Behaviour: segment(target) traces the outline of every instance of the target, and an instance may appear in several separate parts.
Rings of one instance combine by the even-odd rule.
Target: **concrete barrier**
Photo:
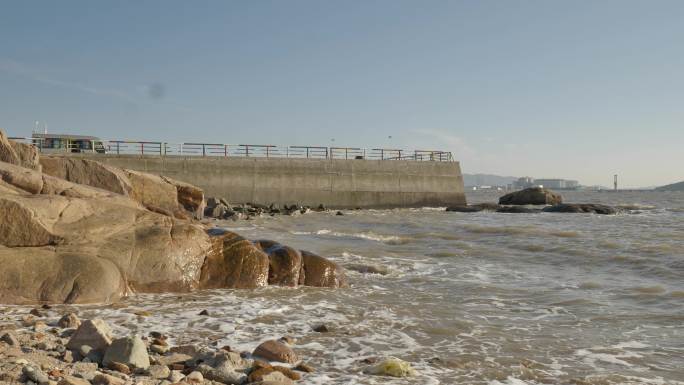
[[[117,167],[163,175],[201,187],[207,196],[224,197],[232,203],[295,204],[314,206],[322,204],[330,208],[386,208],[409,207],[437,207],[466,204],[459,162],[379,160],[362,160],[218,157],[126,155],[75,153],[54,156],[81,157],[98,161]]]

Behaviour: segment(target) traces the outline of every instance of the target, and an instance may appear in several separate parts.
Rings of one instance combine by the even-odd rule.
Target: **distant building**
[[[537,185],[543,186],[544,188],[555,189],[578,189],[579,185],[578,181],[574,180],[556,179],[537,179],[533,182]]]
[[[527,177],[522,177],[513,182],[513,186],[512,184],[513,189],[523,189],[535,186],[536,185],[535,180],[531,177],[525,176]]]

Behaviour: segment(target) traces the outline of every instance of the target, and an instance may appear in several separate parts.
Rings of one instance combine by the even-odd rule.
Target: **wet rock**
[[[337,211],[336,214],[336,216],[344,216],[344,213],[341,211]]]
[[[11,346],[16,346],[16,347],[20,346],[20,343],[14,333],[10,331],[6,332],[5,332],[0,335],[0,341],[5,343]]]
[[[203,316],[209,316],[209,313],[206,309],[201,311],[198,314],[198,315]]]
[[[114,340],[107,349],[103,359],[103,365],[108,366],[113,362],[121,363],[127,366],[140,369],[147,369],[150,365],[149,358],[145,344],[139,337],[135,336],[133,337],[125,337]]]
[[[599,204],[559,204],[553,206],[544,208],[543,211],[546,212],[569,213],[589,213],[607,215],[612,215],[617,213],[617,210],[613,207],[605,205]]]
[[[446,208],[447,213],[448,212],[465,212],[463,213],[477,212],[481,211],[484,209],[478,207],[463,205],[459,205],[457,206],[451,206]]]
[[[294,367],[294,371],[295,370],[307,373],[311,373],[315,371],[315,369],[311,366],[305,363],[299,363],[298,365]]]
[[[532,208],[519,206],[503,206],[496,210],[496,212],[501,213],[540,213],[541,209]]]
[[[385,266],[374,265],[356,264],[349,264],[344,266],[346,269],[356,271],[363,274],[373,274],[386,275],[390,273],[390,269]]]
[[[73,350],[79,350],[84,345],[89,346],[96,350],[104,351],[112,342],[112,333],[111,329],[106,322],[100,319],[94,319],[92,320],[85,320],[78,328],[72,336],[67,344],[67,348]]]
[[[267,360],[293,364],[298,361],[298,356],[291,348],[281,341],[273,340],[267,340],[259,345],[252,354]]]
[[[303,284],[307,286],[338,288],[348,287],[348,283],[343,269],[337,264],[327,259],[310,252],[302,250],[301,252],[303,263],[302,271],[300,274],[299,285]]]
[[[248,240],[232,232],[225,231],[211,233],[213,246],[212,252],[208,255],[202,268],[200,284],[201,288],[254,288],[268,285],[269,259],[267,255]]]
[[[329,332],[329,328],[324,324],[320,324],[315,326],[311,329],[315,332],[322,333],[327,333]]]
[[[300,252],[293,248],[276,243],[272,241],[257,241],[254,243],[261,247],[264,252],[269,256],[269,271],[268,284],[275,285],[296,287],[299,282],[300,274],[302,267],[303,258]]]
[[[78,328],[81,324],[81,322],[78,316],[74,313],[68,313],[59,319],[58,324],[59,327],[64,328]]]
[[[396,377],[411,377],[417,375],[416,371],[412,368],[408,362],[395,358],[391,357],[365,369],[364,373],[375,375],[380,375]]]
[[[562,203],[562,198],[559,194],[547,189],[539,187],[533,187],[503,195],[499,200],[499,204],[504,205],[553,205]]]

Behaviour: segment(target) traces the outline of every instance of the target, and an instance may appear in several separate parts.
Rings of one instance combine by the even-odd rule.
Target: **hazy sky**
[[[396,1],[165,1],[23,1],[3,1],[0,10],[0,126],[11,135],[28,136],[36,119],[47,123],[50,132],[92,134],[111,139],[221,142],[226,143],[331,145],[367,147],[378,146],[452,150],[465,172],[572,178],[587,184],[611,185],[614,172],[619,174],[623,187],[657,185],[684,180],[684,1],[545,1]]]

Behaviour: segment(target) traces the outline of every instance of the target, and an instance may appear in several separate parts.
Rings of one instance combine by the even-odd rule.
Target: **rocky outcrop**
[[[128,195],[132,189],[131,184],[124,172],[120,169],[103,164],[99,162],[80,158],[56,157],[40,157],[40,164],[42,165],[43,173],[54,177],[74,183],[98,188],[123,195]]]
[[[562,203],[562,197],[558,194],[550,190],[539,187],[534,187],[510,193],[500,197],[499,204],[504,205],[553,205]]]
[[[617,210],[610,206],[599,204],[561,204],[548,207],[543,209],[544,212],[567,213],[588,213],[608,215],[616,214]]]
[[[8,140],[4,132],[0,129],[0,162],[4,162],[35,170],[40,171],[41,167],[39,160],[39,155],[37,149],[31,145]]]
[[[279,245],[271,250],[272,259],[256,244],[234,233],[221,230],[208,230],[196,221],[179,219],[146,209],[140,202],[178,208],[178,202],[184,202],[184,209],[202,212],[204,199],[199,189],[179,182],[146,174],[75,163],[61,170],[81,170],[68,173],[77,179],[104,187],[127,186],[126,180],[131,181],[128,195],[116,193],[100,188],[79,184],[9,163],[0,162],[0,252],[0,303],[26,304],[33,303],[74,303],[113,302],[133,292],[183,292],[206,288],[253,288],[267,285],[272,274],[271,283],[292,286],[299,284],[327,287],[346,286],[343,270],[336,264],[313,254],[306,257],[298,251]],[[87,170],[97,169],[107,174],[107,183],[88,174]],[[56,165],[46,161],[47,169],[56,169]]]
[[[196,219],[202,219],[206,205],[203,190],[190,184],[172,179],[162,175],[162,179],[176,188],[177,196],[177,202]]]

